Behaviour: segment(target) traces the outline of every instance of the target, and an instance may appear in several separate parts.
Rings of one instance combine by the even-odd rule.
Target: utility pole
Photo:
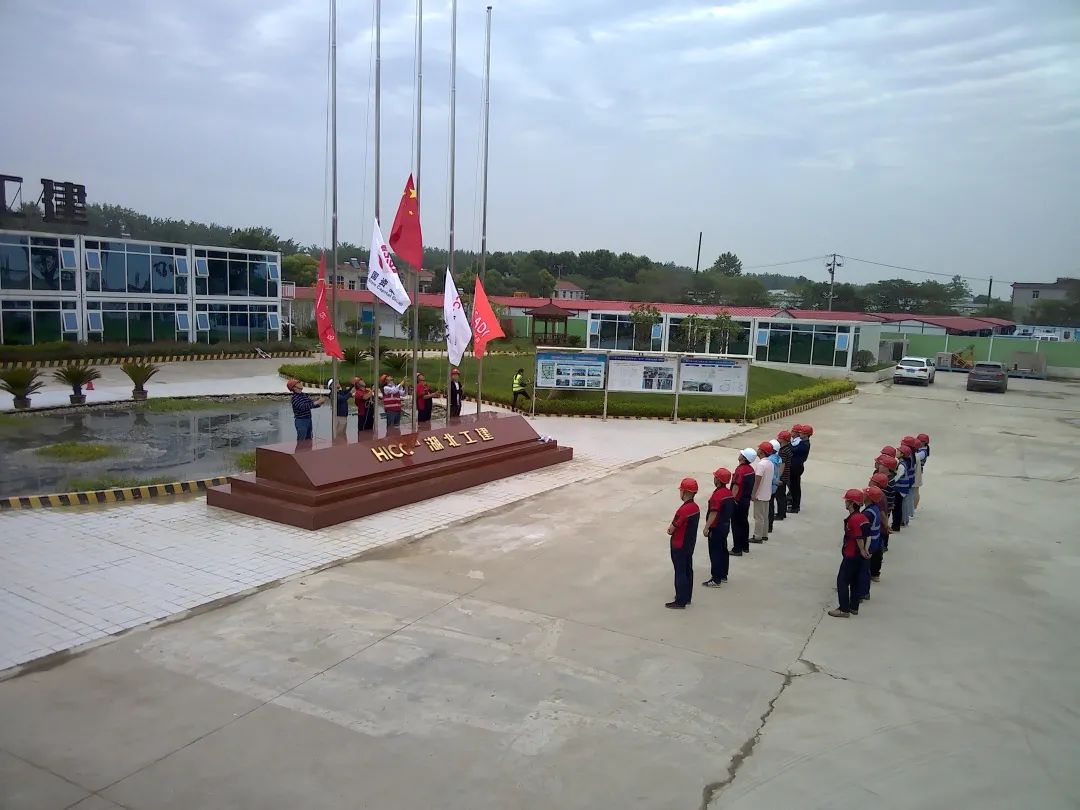
[[[835,275],[836,269],[843,266],[836,253],[832,253],[831,260],[825,264],[830,277],[828,297],[828,311],[832,311],[833,309]]]
[[[986,305],[988,308],[991,304],[993,283],[993,279],[994,278],[990,277],[989,282]]]
[[[699,230],[699,237],[697,249],[697,256],[695,268],[695,273],[700,272],[700,265],[702,242],[703,232]]]

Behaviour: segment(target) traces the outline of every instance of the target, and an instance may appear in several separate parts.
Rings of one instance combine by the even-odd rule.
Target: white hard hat
[[[755,450],[751,448],[742,449],[741,454],[747,461],[752,462],[757,459],[757,455]]]
[[[774,439],[770,441],[770,442],[774,450],[775,451],[779,451],[780,447],[780,443],[778,440]]]
[[[333,388],[334,381],[332,377],[331,379],[327,380],[326,387],[328,390]]]

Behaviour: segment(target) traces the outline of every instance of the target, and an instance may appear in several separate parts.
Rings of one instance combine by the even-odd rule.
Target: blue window
[[[77,260],[75,250],[66,248],[61,250],[61,270],[75,270],[77,267]]]
[[[177,276],[188,276],[189,270],[187,257],[177,256],[175,259],[175,271]]]
[[[210,331],[210,326],[209,313],[205,312],[198,312],[196,315],[196,325],[197,331],[202,331],[206,332]]]
[[[78,312],[71,310],[66,310],[62,312],[63,330],[66,333],[78,333]]]
[[[190,328],[190,322],[189,313],[185,311],[176,311],[176,327],[177,331],[188,332]]]
[[[279,314],[275,312],[270,312],[267,317],[270,330],[275,331],[279,330],[280,324]]]
[[[103,323],[101,311],[89,311],[87,314],[87,324],[89,332],[95,332],[99,333],[103,332]]]
[[[204,278],[209,276],[208,266],[206,258],[196,258],[195,267],[196,265],[196,277],[200,277]]]
[[[98,250],[86,250],[86,269],[92,271],[100,271],[102,268],[101,255]]]
[[[270,280],[276,281],[280,280],[280,269],[278,263],[270,263],[268,266],[269,276]]]

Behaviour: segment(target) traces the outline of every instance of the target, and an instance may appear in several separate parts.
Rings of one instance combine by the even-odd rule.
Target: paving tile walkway
[[[550,435],[575,448],[575,459],[569,463],[475,487],[313,533],[206,506],[204,498],[159,502],[15,512],[0,516],[0,673],[45,656],[89,644],[147,623],[164,619],[304,573],[341,562],[386,545],[423,536],[552,489],[609,475],[627,465],[724,438],[742,430],[738,425],[608,421],[538,417],[531,420],[540,435]]]

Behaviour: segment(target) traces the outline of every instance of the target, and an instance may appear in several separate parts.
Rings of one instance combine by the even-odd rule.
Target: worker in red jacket
[[[728,487],[733,477],[731,471],[722,467],[714,472],[714,491],[709,499],[705,526],[703,533],[708,540],[711,568],[711,578],[703,583],[703,586],[716,588],[728,580],[729,566],[728,534],[734,510],[734,499],[731,491]]]
[[[696,542],[700,513],[699,507],[694,500],[698,491],[698,482],[692,478],[684,478],[679,484],[679,492],[681,503],[667,529],[670,540],[671,559],[674,569],[675,600],[664,604],[668,609],[683,609],[690,604],[692,597],[693,580],[692,559]]]
[[[860,589],[859,576],[863,560],[869,558],[868,542],[871,534],[870,520],[861,511],[865,496],[862,489],[850,489],[845,492],[843,498],[847,514],[843,524],[842,558],[837,578],[838,607],[828,612],[829,616],[846,618],[859,612]]]
[[[757,459],[756,452],[751,448],[747,448],[740,452],[736,469],[733,476],[732,491],[735,504],[732,521],[732,547],[730,555],[739,556],[750,551],[749,544],[750,531],[749,517],[756,475],[753,464]]]

